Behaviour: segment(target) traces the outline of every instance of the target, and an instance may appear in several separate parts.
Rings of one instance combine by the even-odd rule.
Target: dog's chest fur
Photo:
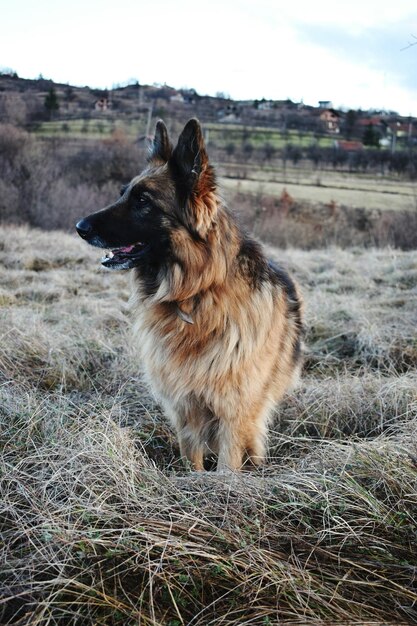
[[[191,314],[192,324],[188,323],[180,317],[176,303],[156,303],[142,294],[140,282],[134,279],[131,303],[134,313],[135,342],[140,354],[141,362],[147,381],[166,408],[167,402],[179,407],[192,396],[216,414],[233,412],[233,405],[245,398],[250,404],[255,380],[257,389],[262,389],[272,401],[281,394],[281,387],[288,384],[285,374],[288,368],[292,342],[291,321],[285,313],[285,295],[277,286],[266,283],[261,289],[254,290],[239,277],[234,284],[230,285],[224,290],[211,290],[199,299],[198,304]]]

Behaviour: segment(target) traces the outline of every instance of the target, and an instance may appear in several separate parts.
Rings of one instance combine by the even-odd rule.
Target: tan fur
[[[204,458],[212,452],[218,455],[218,469],[239,469],[247,459],[258,465],[264,458],[268,423],[273,407],[297,379],[300,368],[301,304],[294,284],[285,272],[267,261],[258,244],[243,234],[217,193],[214,171],[208,159],[199,122],[191,119],[183,129],[175,149],[171,145],[165,125],[158,121],[147,169],[124,188],[117,202],[81,220],[77,225],[78,233],[92,245],[114,248],[113,255],[102,260],[104,266],[115,269],[132,269],[132,304],[136,340],[146,377],[177,431],[182,455],[198,470],[203,469]]]
[[[146,377],[178,433],[181,452],[197,470],[203,469],[203,457],[210,452],[218,453],[218,469],[240,469],[246,456],[258,465],[264,458],[267,427],[272,408],[297,379],[300,367],[293,364],[293,347],[300,331],[296,320],[290,315],[284,289],[268,281],[260,290],[253,290],[246,267],[238,259],[239,240],[236,228],[217,199],[215,212],[211,207],[206,213],[217,216],[207,234],[210,246],[198,245],[185,230],[175,234],[174,239],[177,254],[183,262],[172,267],[155,296],[147,299],[142,293],[140,281],[134,277],[131,303],[134,310],[136,340],[141,352]],[[192,317],[192,325],[180,318],[175,304]]]

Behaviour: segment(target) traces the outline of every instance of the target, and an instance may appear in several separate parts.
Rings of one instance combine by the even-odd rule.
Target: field
[[[280,196],[283,184],[289,193],[301,202],[317,202],[322,203],[337,202],[350,207],[370,210],[417,210],[417,190],[415,180],[404,179],[384,168],[383,173],[371,168],[367,172],[359,167],[349,173],[348,166],[340,167],[313,165],[305,156],[305,150],[312,146],[318,149],[331,149],[338,137],[291,130],[284,132],[273,127],[246,126],[241,124],[208,122],[204,124],[205,140],[212,156],[223,176],[222,184],[227,190],[235,191],[237,187],[245,193],[261,193],[274,196]],[[132,142],[143,141],[153,128],[149,123],[148,114],[129,118],[115,119],[111,115],[86,119],[57,120],[39,123],[34,136],[70,142],[88,142],[112,138],[115,133]],[[288,157],[284,166],[282,152],[288,144],[304,151],[304,158],[295,166]],[[182,124],[170,120],[169,127],[174,136],[180,131]],[[252,152],[245,154],[245,148],[249,144]],[[227,155],[227,149],[232,145],[232,152]],[[269,147],[270,153],[266,159]]]
[[[240,214],[244,227],[272,245],[282,247],[322,248],[332,244],[345,248],[353,245],[370,246],[391,246],[405,250],[417,248],[417,191],[411,154],[364,150],[355,166],[353,157],[336,168],[332,163],[334,152],[324,147],[318,163],[308,157],[308,149],[297,163],[277,150],[267,158],[266,144],[271,146],[273,131],[265,128],[224,126],[217,124],[207,124],[209,157],[216,166],[223,193],[230,207]],[[11,125],[0,124],[0,217],[6,223],[25,224],[50,230],[56,229],[71,230],[80,213],[87,214],[114,201],[122,185],[138,173],[146,162],[147,144],[144,138],[145,131],[139,129],[140,120],[69,120],[65,122],[48,122],[49,126],[30,133]],[[405,156],[409,160],[407,172],[397,171],[393,165],[404,162]],[[236,136],[233,153],[227,153],[228,136]],[[249,136],[253,152],[247,154],[244,133]],[[98,131],[98,124],[103,124],[103,134],[89,135],[90,130]],[[51,136],[51,127],[61,128],[61,136]],[[289,136],[290,141],[301,140],[297,133]],[[271,135],[270,141],[265,141],[265,133]],[[83,124],[89,131],[83,135]],[[219,140],[221,129],[224,136]]]
[[[334,203],[356,209],[361,208],[371,212],[375,210],[382,211],[408,211],[412,212],[417,210],[417,187],[415,182],[394,180],[387,178],[380,178],[369,175],[352,174],[327,170],[314,169],[310,167],[288,167],[284,173],[282,168],[264,168],[257,170],[250,166],[246,169],[244,165],[240,164],[236,166],[224,165],[222,171],[228,175],[221,179],[222,186],[229,194],[235,192],[280,197],[284,189],[295,199],[301,203],[318,203],[325,204]]]
[[[182,466],[173,432],[141,381],[139,364],[130,341],[127,274],[104,272],[99,264],[100,251],[89,248],[73,235],[4,226],[0,231],[0,394],[1,482],[0,521],[0,624],[68,625],[227,626],[290,624],[411,624],[417,621],[417,371],[417,254],[387,249],[268,250],[293,272],[301,285],[306,299],[307,346],[305,370],[300,386],[276,412],[269,443],[269,458],[263,469],[238,475],[196,474]]]
[[[288,143],[293,143],[299,146],[307,147],[313,142],[322,147],[329,147],[333,145],[333,139],[325,135],[316,137],[311,133],[302,133],[292,130],[284,133],[273,126],[269,127],[243,126],[241,124],[219,123],[208,122],[204,124],[206,140],[208,145],[213,144],[223,148],[228,142],[236,142],[249,141],[256,148],[260,148],[267,143],[277,149],[281,149]],[[63,121],[56,120],[37,123],[36,133],[45,137],[51,137],[95,139],[99,137],[110,136],[116,128],[126,134],[133,141],[139,136],[145,135],[148,129],[148,113],[140,115],[136,113],[133,117],[122,119],[115,119],[112,115],[100,114],[93,118],[85,119],[80,118]],[[177,133],[180,129],[181,124],[171,122],[170,126],[174,128]],[[186,112],[185,116],[192,117],[192,112]],[[163,110],[158,117],[164,117]]]

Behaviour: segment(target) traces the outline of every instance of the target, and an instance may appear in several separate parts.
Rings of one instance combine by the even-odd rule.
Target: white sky
[[[328,0],[212,0],[203,2],[189,0],[0,0],[0,67],[10,67],[23,77],[36,78],[40,73],[47,78],[72,84],[111,88],[115,84],[138,78],[140,83],[166,83],[174,87],[193,87],[201,94],[224,92],[236,99],[257,98],[290,99],[316,105],[318,100],[331,100],[335,106],[387,109],[417,116],[417,45],[402,51],[417,35],[417,0],[351,0],[340,3]]]

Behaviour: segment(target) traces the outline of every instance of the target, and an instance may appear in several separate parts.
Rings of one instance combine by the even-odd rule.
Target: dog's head
[[[76,226],[79,235],[91,245],[112,250],[102,261],[103,266],[112,269],[128,269],[158,262],[173,254],[173,239],[181,247],[181,240],[192,240],[203,243],[207,238],[215,222],[218,204],[215,192],[215,180],[213,170],[209,163],[199,122],[192,118],[185,126],[174,149],[171,145],[166,127],[161,120],[157,124],[151,152],[146,169],[128,184],[122,188],[120,198],[113,204],[80,220]]]

